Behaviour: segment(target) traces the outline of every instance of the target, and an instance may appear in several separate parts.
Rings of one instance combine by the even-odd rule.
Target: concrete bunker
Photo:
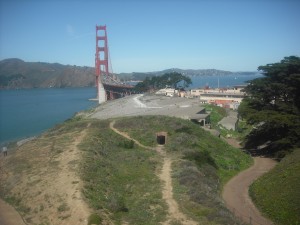
[[[156,134],[156,139],[158,144],[161,145],[165,145],[165,144],[167,140],[167,132],[159,132],[157,133]]]

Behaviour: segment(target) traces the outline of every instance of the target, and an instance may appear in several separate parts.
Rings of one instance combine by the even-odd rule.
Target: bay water
[[[97,102],[87,100],[96,97],[96,89],[91,87],[88,88],[40,89],[6,90],[0,90],[0,145],[3,145],[8,142],[22,139],[37,135],[63,121],[70,118],[77,112],[91,108],[97,105]],[[235,85],[245,84],[245,82],[263,76],[259,74],[243,75],[233,74],[235,75],[205,76],[191,78],[193,83],[189,88],[195,88],[207,86],[214,87],[231,87]]]
[[[90,98],[95,98],[96,94],[96,88],[65,88],[63,89],[34,89],[12,90],[0,90],[0,144],[2,145],[10,141],[14,141],[37,135],[73,116],[76,112],[88,109],[96,105],[97,102],[89,101]]]
[[[255,73],[248,75],[241,74],[235,73],[237,74],[226,75],[210,76],[192,77],[192,85],[188,88],[205,88],[203,87],[208,86],[211,88],[225,88],[232,87],[236,85],[243,85],[247,83],[249,81],[254,79],[263,77],[263,75],[259,73]]]

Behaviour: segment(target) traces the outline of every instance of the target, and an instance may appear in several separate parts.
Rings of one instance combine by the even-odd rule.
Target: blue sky
[[[280,61],[283,57],[293,55],[300,56],[300,0],[170,0],[87,0],[83,1],[77,0],[0,0],[0,60],[7,58],[20,58],[26,61],[35,62],[39,61],[84,66],[94,66],[95,48],[95,25],[107,25],[108,41],[113,72],[144,72],[161,70],[171,68],[194,69],[206,69],[211,68],[235,71],[256,71],[258,66]]]

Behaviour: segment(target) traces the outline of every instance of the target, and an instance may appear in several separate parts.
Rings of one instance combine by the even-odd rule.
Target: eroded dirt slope
[[[27,224],[79,224],[86,224],[90,213],[90,209],[84,201],[81,192],[82,182],[79,177],[78,169],[81,155],[81,153],[77,147],[86,134],[86,129],[75,130],[64,132],[50,132],[33,141],[27,143],[17,149],[16,152],[6,157],[1,157],[2,169],[1,183],[6,185],[1,187],[2,196],[4,195],[6,199],[14,204]]]

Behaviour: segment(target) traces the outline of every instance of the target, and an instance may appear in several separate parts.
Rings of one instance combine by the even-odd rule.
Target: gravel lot
[[[199,106],[200,111],[201,107],[199,99],[191,99],[176,97],[172,97],[153,95],[132,95],[126,97],[106,102],[98,106],[95,111],[90,117],[100,119],[105,119],[121,117],[129,116],[146,115],[162,115],[177,116],[176,112],[180,111],[184,108],[186,109]]]

